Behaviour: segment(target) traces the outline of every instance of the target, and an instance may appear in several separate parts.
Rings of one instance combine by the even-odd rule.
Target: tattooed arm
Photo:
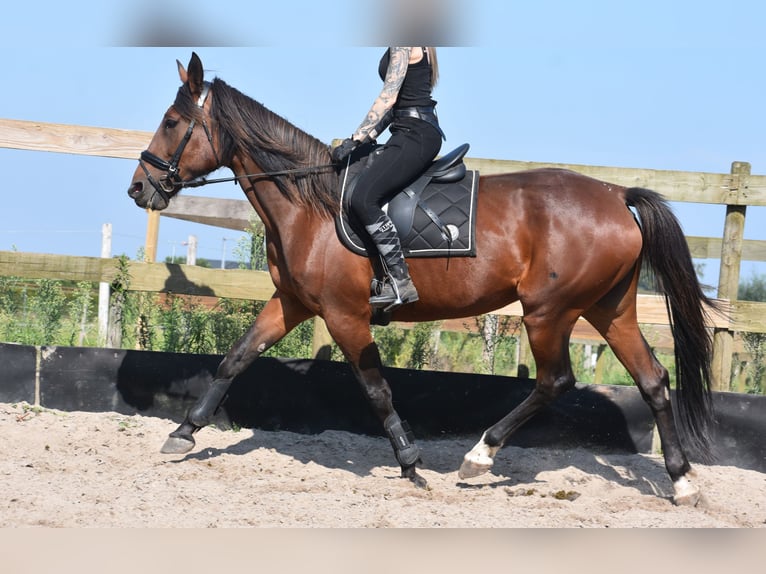
[[[395,104],[399,91],[404,81],[412,51],[411,47],[391,47],[390,52],[390,59],[382,90],[370,109],[365,119],[353,134],[352,139],[360,142],[377,137],[387,126],[383,121]]]

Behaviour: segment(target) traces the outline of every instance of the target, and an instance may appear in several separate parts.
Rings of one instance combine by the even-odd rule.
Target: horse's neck
[[[247,174],[262,173],[262,169],[251,161],[241,161],[235,157],[231,167],[232,171],[239,177],[239,183],[243,191],[264,225],[267,235],[274,240],[281,241],[295,234],[295,229],[300,229],[301,233],[310,232],[312,227],[316,224],[316,218],[309,217],[308,210],[304,207],[292,202],[282,194],[274,183],[268,179],[256,179],[252,181],[243,176]]]

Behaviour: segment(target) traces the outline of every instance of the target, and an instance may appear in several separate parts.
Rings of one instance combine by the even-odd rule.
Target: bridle
[[[183,138],[169,161],[164,160],[146,149],[141,153],[139,163],[151,185],[167,204],[170,200],[170,194],[185,185],[180,175],[178,164],[185,148],[189,141],[197,120],[192,119]],[[198,108],[203,108],[210,91],[211,83],[205,82],[196,104]],[[213,144],[212,135],[204,118],[202,124],[216,160],[217,168],[221,163]],[[167,174],[157,181],[150,173],[144,162],[149,164],[158,169],[163,171]]]

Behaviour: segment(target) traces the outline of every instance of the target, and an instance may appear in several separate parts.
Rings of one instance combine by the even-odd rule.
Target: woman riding
[[[376,152],[374,158],[360,175],[349,204],[353,213],[364,226],[382,259],[387,276],[379,293],[370,296],[371,306],[389,311],[403,304],[414,302],[419,298],[402,251],[399,237],[393,223],[381,207],[422,173],[438,154],[444,136],[439,126],[431,93],[438,78],[438,68],[435,47],[391,47],[382,57],[379,66],[379,73],[384,83],[382,90],[357,130],[332,151],[332,160],[337,163],[343,163],[359,144],[373,141],[388,126],[392,135]]]

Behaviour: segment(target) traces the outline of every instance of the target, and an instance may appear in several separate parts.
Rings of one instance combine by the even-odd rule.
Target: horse
[[[509,436],[537,412],[576,385],[569,354],[569,340],[575,322],[582,316],[599,331],[634,381],[654,417],[676,504],[696,505],[702,494],[689,460],[710,455],[713,418],[710,363],[712,340],[705,322],[713,302],[702,292],[680,224],[664,198],[657,191],[611,184],[568,170],[545,168],[479,177],[476,211],[476,257],[457,258],[420,258],[408,263],[421,300],[393,310],[393,321],[415,322],[479,316],[520,300],[529,345],[537,367],[534,390],[508,414],[486,430],[464,458],[457,473],[462,480],[486,473]],[[340,208],[338,170],[331,164],[330,147],[217,77],[206,82],[201,59],[193,52],[186,68],[176,59],[181,86],[137,166],[127,194],[139,207],[162,211],[179,191],[221,167],[229,168],[265,227],[269,273],[276,289],[254,322],[219,363],[213,381],[162,446],[162,453],[184,454],[195,448],[194,434],[210,422],[236,376],[298,324],[314,316],[323,318],[391,444],[403,478],[424,489],[428,482],[416,471],[422,456],[409,425],[396,412],[380,355],[371,333],[370,285],[375,273],[369,258],[353,253],[339,242],[334,219]],[[664,295],[671,320],[676,369],[675,398],[672,402],[668,371],[656,358],[640,331],[637,319],[638,280],[642,265],[651,269],[659,292]]]

